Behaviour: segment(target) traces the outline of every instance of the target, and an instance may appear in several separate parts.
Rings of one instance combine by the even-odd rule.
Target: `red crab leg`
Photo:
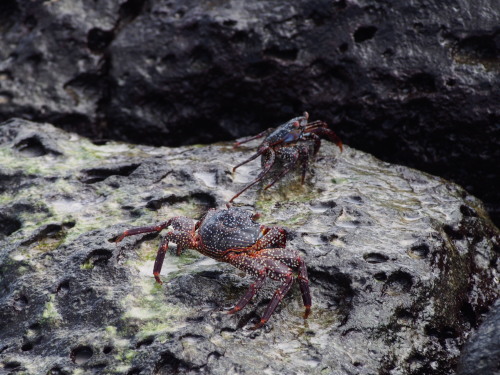
[[[261,232],[264,236],[257,240],[255,244],[251,247],[255,249],[255,250],[259,250],[267,248],[274,248],[276,247],[281,248],[285,248],[286,244],[287,233],[286,230],[280,227],[267,227],[263,225],[261,227]]]
[[[304,184],[308,166],[310,152],[308,148],[306,147],[301,147],[300,150],[300,152],[302,156],[302,167],[301,180],[301,184]]]
[[[297,278],[301,292],[303,302],[305,309],[304,318],[308,317],[310,313],[312,304],[309,285],[307,270],[305,262],[297,251],[290,249],[282,249],[274,248],[272,249],[264,249],[258,252],[258,257],[268,257],[279,261],[289,267],[298,270],[298,274]]]
[[[299,152],[295,150],[295,151],[291,150],[291,152],[287,154],[292,160],[288,162],[286,166],[283,170],[271,183],[267,185],[264,189],[265,190],[269,189],[271,187],[279,180],[292,170],[296,163],[299,158]]]
[[[334,143],[340,148],[340,151],[343,151],[343,144],[340,138],[336,135],[334,131],[326,127],[316,127],[312,129],[306,129],[307,134],[312,134],[320,136],[321,138],[325,138]]]
[[[241,299],[228,313],[232,314],[244,308],[253,297],[260,289],[266,280],[266,267],[260,263],[257,259],[244,254],[230,253],[225,257],[224,261],[254,276],[258,276],[256,282],[252,283],[247,291]]]
[[[232,309],[228,311],[229,314],[233,314],[239,311],[245,307],[251,300],[256,293],[260,290],[266,279],[266,273],[264,268],[259,275],[257,280],[249,286],[249,288],[245,294],[240,300]]]
[[[293,277],[290,271],[287,275],[279,275],[279,279],[283,280],[283,284],[276,290],[259,323],[257,323],[252,329],[257,329],[263,326],[269,319],[275,310],[278,305],[286,294],[287,294],[291,287],[293,283]],[[273,279],[275,277],[269,276]],[[270,271],[275,271],[274,269]]]
[[[261,147],[263,148],[259,148],[259,149],[256,153],[246,160],[233,167],[233,174],[237,168],[255,159],[259,156],[261,155],[269,149],[268,147]]]
[[[269,172],[273,165],[275,160],[275,153],[273,149],[269,148],[267,150],[268,152],[266,157],[267,159],[264,165],[263,170],[254,181],[249,184],[229,200],[229,204],[230,203],[248,189],[252,186],[256,184],[258,182]],[[241,163],[233,169],[233,171],[239,166],[245,163]]]
[[[251,256],[244,254],[229,253],[223,260],[250,274],[258,277],[257,281],[251,285],[249,289],[238,303],[229,313],[233,313],[242,309],[251,299],[260,288],[264,282],[267,276],[274,280],[281,281],[284,283],[275,292],[271,301],[267,307],[259,323],[254,326],[253,329],[259,328],[265,324],[273,313],[280,302],[289,290],[293,283],[293,279],[292,270],[284,264],[275,259],[269,257],[261,256],[259,251],[256,256]],[[283,251],[285,249],[277,249]]]
[[[117,243],[122,241],[125,237],[144,233],[157,232],[159,232],[170,225],[171,224],[171,220],[169,220],[169,221],[158,224],[154,226],[140,227],[133,228],[125,231],[120,236],[116,238],[115,242]]]
[[[168,251],[169,246],[169,242],[173,242],[177,244],[177,249],[176,254],[179,256],[185,248],[193,248],[195,247],[192,240],[192,234],[188,232],[174,231],[166,234],[162,241],[158,250],[153,269],[153,274],[157,283],[162,284],[162,282],[159,276],[160,275],[166,252]]]
[[[233,148],[235,148],[239,146],[244,143],[246,143],[253,140],[261,138],[265,136],[271,132],[274,128],[270,128],[254,136],[249,137],[242,140],[243,141],[236,142],[234,143]]]

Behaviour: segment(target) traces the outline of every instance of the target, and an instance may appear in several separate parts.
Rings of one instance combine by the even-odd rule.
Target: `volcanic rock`
[[[131,236],[116,244],[113,240],[126,229],[155,223],[180,215],[198,219],[208,208],[223,208],[232,195],[258,174],[261,164],[256,160],[231,173],[231,168],[249,156],[257,142],[233,150],[232,143],[172,148],[141,146],[110,142],[98,145],[53,126],[14,119],[0,125],[0,368],[14,373],[159,374],[185,373],[238,374],[272,373],[301,374],[453,374],[465,341],[499,295],[499,231],[490,221],[480,201],[453,183],[406,167],[388,164],[346,145],[342,154],[335,145],[324,142],[304,185],[300,185],[300,171],[265,192],[259,185],[245,192],[235,203],[261,213],[260,223],[287,228],[289,248],[300,250],[307,264],[313,300],[312,316],[305,320],[299,289],[295,284],[264,328],[251,331],[277,285],[270,281],[252,303],[235,315],[225,313],[242,295],[252,280],[230,265],[220,263],[189,250],[178,257],[168,253],[162,272],[163,286],[154,282],[152,267],[161,236],[154,234]]]

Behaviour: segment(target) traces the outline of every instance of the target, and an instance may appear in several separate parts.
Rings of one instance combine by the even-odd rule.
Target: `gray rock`
[[[175,0],[171,1],[128,0],[112,1],[31,1],[3,0],[0,9],[0,121],[14,116],[49,122],[98,140],[113,139],[157,145],[180,145],[228,140],[278,124],[307,110],[316,118],[328,121],[348,144],[371,153],[384,160],[407,165],[454,180],[484,200],[494,219],[500,222],[500,196],[497,168],[499,158],[500,45],[498,0],[482,0],[473,4],[467,0],[451,0],[404,2],[374,2],[370,0],[218,1]]]
[[[158,222],[179,214],[198,219],[208,208],[221,206],[260,170],[258,161],[243,166],[233,175],[230,168],[246,158],[256,143],[235,150],[230,143],[175,148],[140,146],[117,143],[97,144],[49,125],[13,119],[0,126],[0,187],[0,364],[3,370],[30,374],[63,373],[156,374],[187,373],[234,374],[275,373],[298,374],[453,374],[464,342],[492,303],[498,298],[499,231],[490,221],[481,202],[457,185],[413,169],[385,163],[346,145],[342,154],[335,145],[324,142],[305,185],[300,185],[297,173],[268,191],[253,187],[236,201],[262,213],[261,223],[286,227],[289,231],[288,246],[302,252],[307,263],[313,299],[312,315],[305,321],[300,293],[296,284],[263,329],[253,331],[249,329],[261,315],[276,285],[270,282],[248,307],[233,316],[225,313],[245,291],[251,279],[229,265],[218,263],[189,250],[181,256],[167,255],[162,272],[163,286],[155,283],[151,273],[160,236],[150,234],[128,237],[117,246],[112,240],[127,228]],[[55,152],[32,152],[24,137],[40,140],[34,148]]]
[[[486,375],[496,375],[500,373],[500,298],[494,305],[484,321],[477,331],[472,334],[465,346],[459,362],[457,375],[473,375],[477,374]]]

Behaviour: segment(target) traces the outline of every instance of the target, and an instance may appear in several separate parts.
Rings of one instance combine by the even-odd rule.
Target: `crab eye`
[[[254,221],[258,220],[261,216],[261,214],[256,212],[252,215],[251,219]]]
[[[299,122],[297,121],[296,120],[293,124],[294,129],[295,128],[299,128],[300,126]]]

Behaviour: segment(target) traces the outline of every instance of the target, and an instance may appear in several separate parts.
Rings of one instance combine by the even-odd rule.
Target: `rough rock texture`
[[[363,0],[227,1],[146,0],[108,1],[36,1],[2,0],[0,11],[0,121],[15,116],[46,121],[97,139],[116,139],[158,145],[179,145],[227,140],[280,123],[308,109],[314,117],[329,121],[348,144],[372,153],[384,160],[408,165],[454,180],[484,200],[495,221],[500,222],[500,194],[497,167],[499,159],[500,37],[498,0],[421,0],[408,2]]]
[[[237,201],[262,213],[261,223],[285,226],[289,231],[288,246],[300,250],[307,261],[313,299],[313,313],[304,321],[300,293],[296,284],[263,330],[248,330],[262,313],[276,285],[270,282],[246,309],[232,316],[225,314],[246,289],[251,280],[232,267],[188,251],[181,256],[167,255],[162,274],[164,285],[155,284],[151,271],[160,237],[152,234],[128,237],[117,246],[112,240],[126,228],[158,222],[177,214],[197,218],[209,207],[220,207],[259,171],[258,160],[231,174],[231,167],[248,156],[253,144],[234,151],[231,144],[174,148],[139,146],[112,143],[98,145],[49,125],[12,120],[0,126],[0,370],[33,374],[57,373],[160,374],[184,373],[237,374],[273,373],[302,374],[453,374],[463,343],[498,296],[500,231],[489,221],[481,202],[456,185],[412,169],[384,163],[347,145],[341,155],[336,146],[324,143],[306,184],[301,186],[297,175],[265,192],[254,187]]]
[[[473,375],[477,374],[486,375],[496,375],[500,373],[500,298],[488,314],[484,322],[468,341],[465,346],[459,362],[457,375]]]

